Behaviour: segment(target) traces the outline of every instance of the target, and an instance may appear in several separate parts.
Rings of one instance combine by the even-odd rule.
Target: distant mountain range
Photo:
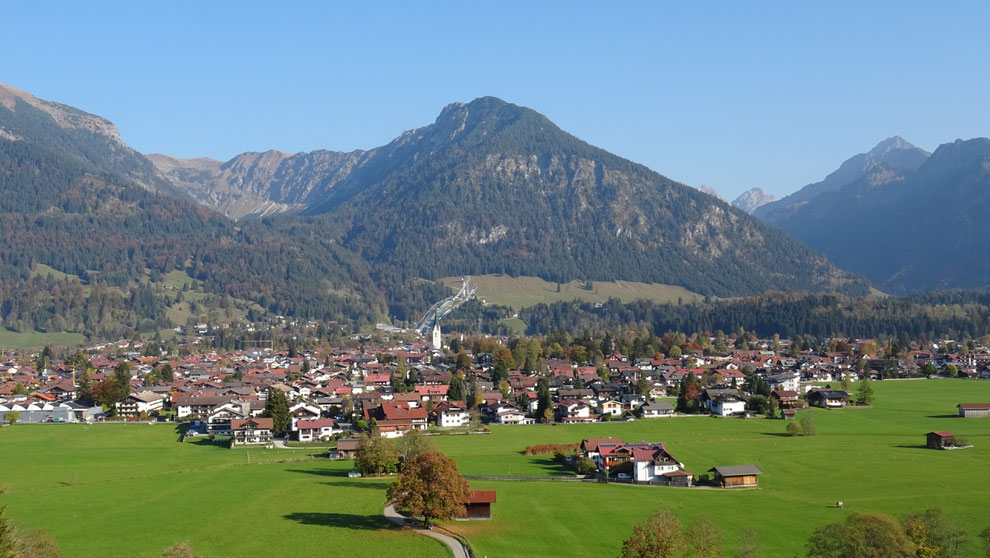
[[[757,209],[775,201],[777,199],[771,194],[767,193],[760,188],[752,188],[744,192],[733,201],[732,205],[741,209],[752,215]]]
[[[756,214],[826,254],[839,266],[865,275],[880,289],[893,293],[908,293],[944,289],[990,288],[990,224],[984,216],[990,211],[990,140],[982,138],[942,144],[932,155],[895,136],[882,142],[869,152],[852,157],[821,182],[807,186],[787,197],[757,209]]]

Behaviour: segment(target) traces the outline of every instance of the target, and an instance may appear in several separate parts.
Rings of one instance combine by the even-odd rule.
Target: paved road
[[[422,528],[415,525],[396,511],[393,506],[387,505],[384,510],[384,514],[389,520],[398,525],[408,527],[422,534],[433,538],[442,542],[448,546],[453,554],[454,558],[469,558],[469,554],[462,543],[457,539],[432,530]]]

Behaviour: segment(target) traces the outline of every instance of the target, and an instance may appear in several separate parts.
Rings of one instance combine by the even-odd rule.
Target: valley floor
[[[957,380],[875,381],[876,403],[869,409],[813,410],[818,435],[798,438],[783,437],[784,420],[695,418],[562,426],[495,427],[491,435],[435,437],[437,448],[454,458],[464,474],[545,476],[567,474],[547,456],[523,456],[525,446],[542,443],[574,443],[588,437],[618,436],[629,442],[660,441],[691,471],[699,474],[716,465],[758,464],[763,471],[758,490],[726,491],[564,482],[472,482],[473,488],[495,488],[498,494],[491,521],[451,522],[446,526],[468,537],[479,556],[614,556],[633,527],[661,506],[671,507],[685,524],[697,514],[708,514],[724,531],[729,551],[744,526],[757,530],[768,557],[804,555],[806,539],[816,527],[861,511],[898,515],[939,506],[974,537],[968,556],[980,553],[974,535],[990,524],[990,468],[990,420],[955,418],[956,403],[990,401],[990,382]],[[442,556],[449,552],[436,541],[392,527],[382,514],[388,480],[348,479],[351,462],[301,461],[308,451],[230,450],[201,441],[180,443],[173,425],[101,424],[93,425],[21,425],[0,429],[0,477],[10,490],[5,499],[10,517],[22,526],[49,531],[67,556],[156,556],[176,542],[185,541],[205,557],[259,555]],[[925,432],[946,429],[968,438],[975,448],[959,451],[925,450]],[[841,499],[845,509],[832,507]]]

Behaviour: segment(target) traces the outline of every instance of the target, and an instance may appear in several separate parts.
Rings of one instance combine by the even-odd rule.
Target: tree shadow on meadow
[[[960,418],[958,414],[942,414],[940,415],[929,415],[925,418],[942,419],[956,419]]]
[[[305,525],[309,525],[373,531],[397,528],[382,515],[368,516],[352,514],[335,513],[298,512],[285,515],[282,517]]]
[[[930,450],[930,448],[926,445],[923,444],[919,445],[895,445],[894,448],[913,449]]]
[[[288,469],[285,471],[292,473],[308,474],[310,475],[343,478],[348,478],[348,471],[337,469]]]

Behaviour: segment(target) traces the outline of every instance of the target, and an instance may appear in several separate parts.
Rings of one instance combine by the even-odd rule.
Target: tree
[[[537,408],[536,415],[541,421],[546,418],[546,413],[548,410],[552,410],[552,396],[549,389],[549,383],[547,379],[541,376],[537,382]],[[551,420],[545,422],[552,422],[552,415],[551,414]]]
[[[122,399],[130,394],[131,390],[132,373],[133,365],[128,361],[122,361],[115,366],[110,378],[117,387],[120,393],[120,399]]]
[[[938,371],[937,367],[930,361],[922,368],[923,375],[930,377],[936,375]]]
[[[455,370],[470,370],[472,363],[471,358],[463,351],[457,353],[455,360]]]
[[[740,535],[735,556],[737,558],[759,558],[763,552],[762,546],[760,542],[758,533],[750,527],[744,527]]]
[[[179,542],[164,551],[160,558],[201,558],[201,555],[195,554],[187,542]]]
[[[0,504],[0,558],[15,558],[16,540],[14,533],[14,527],[11,521],[6,515],[6,504]],[[0,498],[6,493],[6,486],[0,486]]]
[[[702,515],[694,518],[687,531],[686,536],[688,544],[699,558],[717,558],[721,556],[724,545],[724,540],[721,529],[706,516]]]
[[[799,420],[804,436],[814,436],[816,432],[814,422],[813,414],[809,411],[805,411],[800,414]]]
[[[262,416],[273,419],[273,435],[276,437],[284,436],[288,430],[291,423],[290,409],[288,399],[284,392],[274,387],[268,389],[266,404]]]
[[[112,408],[116,402],[126,397],[121,391],[118,384],[111,378],[106,378],[91,388],[91,396],[94,401],[102,406],[106,409]]]
[[[671,510],[661,509],[655,512],[644,522],[635,526],[632,534],[623,544],[620,558],[667,558],[675,556],[683,552],[686,547],[684,537],[681,532],[681,524]]]
[[[990,525],[984,529],[984,530],[980,532],[979,537],[984,546],[985,554],[986,558],[990,558]]]
[[[792,421],[788,421],[786,428],[787,434],[791,436],[800,436],[804,435],[804,431],[802,427],[798,422]]]
[[[395,472],[398,462],[398,455],[396,447],[391,440],[377,435],[371,436],[362,433],[355,455],[355,467],[364,475],[378,476]]]
[[[836,523],[827,525],[816,530],[807,543],[809,557],[820,558],[910,558],[916,556],[917,549],[900,524],[889,516],[878,514],[860,514],[850,516],[844,524]]]
[[[954,378],[958,377],[959,372],[957,366],[953,364],[947,364],[943,369],[944,374],[949,377]]]
[[[466,396],[466,388],[464,379],[460,373],[456,373],[450,380],[448,391],[448,399],[452,401],[464,401]]]
[[[14,388],[13,393],[16,395],[26,395],[28,392],[25,386],[20,382],[16,382]]]
[[[387,494],[387,501],[398,508],[405,510],[415,516],[422,516],[424,523],[430,526],[433,519],[448,519],[465,514],[465,505],[470,498],[470,485],[459,473],[456,463],[445,455],[437,451],[431,451],[419,455],[413,460],[405,465],[399,477],[389,488]]]
[[[420,455],[429,451],[435,451],[435,446],[433,442],[429,437],[422,434],[417,430],[412,430],[405,435],[396,439],[395,444],[398,457],[403,463],[407,463],[413,460]]]
[[[941,509],[933,508],[918,514],[909,515],[903,519],[902,524],[907,535],[917,548],[917,557],[922,558],[956,558],[964,556],[969,537],[966,531],[953,524],[945,515]]]
[[[648,379],[644,373],[640,373],[636,388],[636,393],[640,395],[648,396],[651,391],[651,385]]]
[[[32,530],[17,534],[17,543],[18,549],[16,554],[17,558],[62,558],[63,555],[52,537],[46,532],[42,530]]]
[[[858,388],[856,401],[858,405],[871,405],[874,399],[874,393],[871,385],[871,381],[867,375],[860,383]]]
[[[16,422],[20,420],[20,412],[16,410],[12,410],[7,412],[6,413],[4,419],[10,426],[13,426]]]

